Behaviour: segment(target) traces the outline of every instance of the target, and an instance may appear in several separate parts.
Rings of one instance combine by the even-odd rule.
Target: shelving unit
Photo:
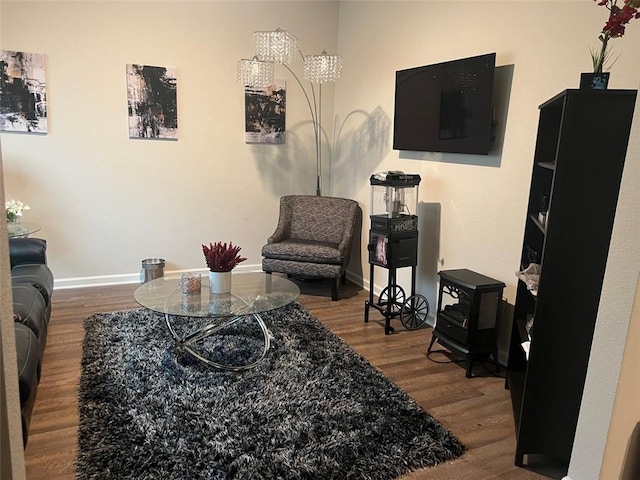
[[[530,291],[524,282],[518,281],[510,345],[506,386],[510,390],[517,435],[515,462],[517,466],[526,466],[535,454],[537,460],[560,462],[565,470],[570,460],[587,369],[618,196],[636,97],[636,90],[565,90],[540,106],[539,122],[520,265],[522,271],[532,262],[541,266],[537,292]],[[521,344],[529,339],[524,324],[533,317],[528,359]],[[548,208],[546,223],[540,222],[539,212]]]

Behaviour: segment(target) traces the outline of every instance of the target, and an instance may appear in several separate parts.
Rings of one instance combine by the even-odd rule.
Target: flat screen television
[[[492,123],[493,112],[492,98],[496,53],[484,55],[396,71],[393,148],[397,150],[444,152],[487,155],[491,149]]]

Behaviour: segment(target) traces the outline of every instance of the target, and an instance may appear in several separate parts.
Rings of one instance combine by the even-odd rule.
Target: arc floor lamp
[[[298,45],[298,39],[289,32],[278,28],[273,31],[262,31],[254,32],[255,54],[252,59],[240,59],[237,65],[237,76],[238,82],[246,86],[257,88],[268,86],[274,84],[274,64],[281,64],[290,72],[304,93],[310,112],[314,129],[316,156],[316,195],[321,196],[322,154],[321,135],[322,137],[321,116],[322,84],[328,82],[334,82],[340,78],[342,70],[342,57],[338,55],[329,55],[324,51],[318,55],[303,55]],[[298,56],[302,58],[304,65],[304,78],[310,81],[310,94],[294,71],[289,66]],[[318,93],[316,97],[316,83]]]

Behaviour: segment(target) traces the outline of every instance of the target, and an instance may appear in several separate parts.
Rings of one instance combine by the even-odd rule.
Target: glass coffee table
[[[9,238],[23,238],[27,237],[32,234],[37,232],[43,228],[39,224],[28,222],[21,222],[19,223],[7,223],[8,235]]]
[[[235,371],[250,369],[256,366],[264,359],[271,345],[272,336],[261,315],[269,311],[288,305],[297,299],[300,292],[297,285],[283,277],[259,272],[233,273],[231,294],[210,294],[208,275],[202,275],[201,293],[182,294],[181,277],[163,277],[143,284],[134,293],[135,300],[143,307],[164,314],[165,322],[179,352],[185,351],[200,361],[219,369]]]

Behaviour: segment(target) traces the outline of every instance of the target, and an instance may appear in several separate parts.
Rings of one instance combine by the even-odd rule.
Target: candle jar
[[[201,290],[201,274],[197,273],[192,273],[183,273],[181,279],[181,290],[183,294],[191,295],[194,294],[200,294]]]

